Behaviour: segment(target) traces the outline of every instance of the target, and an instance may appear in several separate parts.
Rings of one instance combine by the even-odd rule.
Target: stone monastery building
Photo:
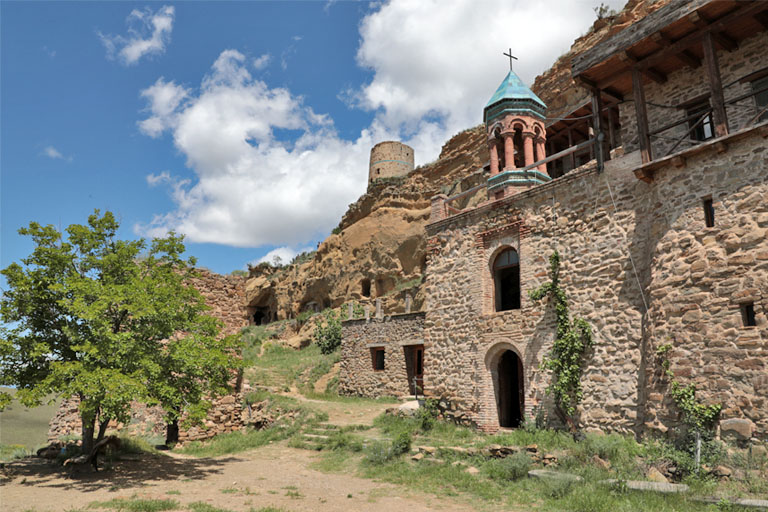
[[[434,196],[427,233],[426,311],[346,321],[343,326],[341,392],[366,396],[424,394],[441,399],[447,415],[487,431],[516,426],[539,413],[551,414],[551,401],[544,393],[551,376],[539,367],[557,332],[554,310],[546,301],[533,302],[527,294],[548,280],[549,257],[556,249],[562,257],[561,278],[573,315],[584,318],[593,329],[595,344],[585,360],[579,420],[584,427],[631,432],[668,430],[678,419],[657,349],[667,344],[671,371],[682,384],[695,383],[701,400],[723,404],[722,418],[747,422],[761,438],[768,433],[768,92],[768,2],[675,0],[573,59],[572,78],[590,91],[592,100],[573,111],[548,117],[547,106],[510,70],[483,110],[490,158],[487,183],[455,196]],[[474,208],[462,207],[471,193],[487,193],[487,199]]]

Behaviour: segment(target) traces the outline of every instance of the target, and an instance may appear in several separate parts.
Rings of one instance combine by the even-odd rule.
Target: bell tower
[[[545,123],[547,107],[542,100],[527,87],[512,69],[512,56],[510,52],[510,71],[484,108],[484,120],[489,148],[491,176],[488,181],[489,198],[499,199],[551,180],[544,163],[533,168],[534,163],[546,158],[545,149],[546,136]]]

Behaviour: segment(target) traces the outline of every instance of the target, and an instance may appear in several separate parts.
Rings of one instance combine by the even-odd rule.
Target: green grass
[[[114,499],[109,501],[95,502],[89,504],[89,508],[105,508],[119,511],[136,512],[159,512],[171,510],[178,510],[180,507],[179,502],[169,499],[162,500],[160,499],[141,499],[133,497],[129,499]]]
[[[28,408],[14,401],[0,413],[0,445],[22,445],[30,449],[46,442],[49,422],[54,415],[58,407],[58,401],[52,404],[44,404],[38,407]],[[15,395],[16,390],[12,388],[0,387],[2,391]]]
[[[318,346],[314,344],[300,350],[270,342],[265,342],[261,356],[252,361],[250,367],[246,369],[245,375],[248,380],[264,386],[287,389],[293,386],[304,388],[314,384],[317,379],[325,373],[317,373],[324,368],[329,369],[338,360],[339,356],[338,352],[326,355],[322,354]]]

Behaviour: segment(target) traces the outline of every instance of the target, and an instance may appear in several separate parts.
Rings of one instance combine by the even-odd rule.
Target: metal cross
[[[511,53],[511,48],[509,48],[509,53],[503,53],[503,55],[508,56],[510,60],[510,70],[514,69],[513,68],[513,59],[518,61],[517,57],[513,56]]]

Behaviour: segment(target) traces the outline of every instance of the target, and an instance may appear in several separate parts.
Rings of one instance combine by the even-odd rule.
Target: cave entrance
[[[273,321],[272,315],[269,307],[251,307],[251,315],[252,325],[265,325]]]
[[[495,384],[499,426],[515,428],[521,425],[524,415],[524,378],[522,361],[513,350],[506,350],[499,356],[496,371],[497,376]]]

